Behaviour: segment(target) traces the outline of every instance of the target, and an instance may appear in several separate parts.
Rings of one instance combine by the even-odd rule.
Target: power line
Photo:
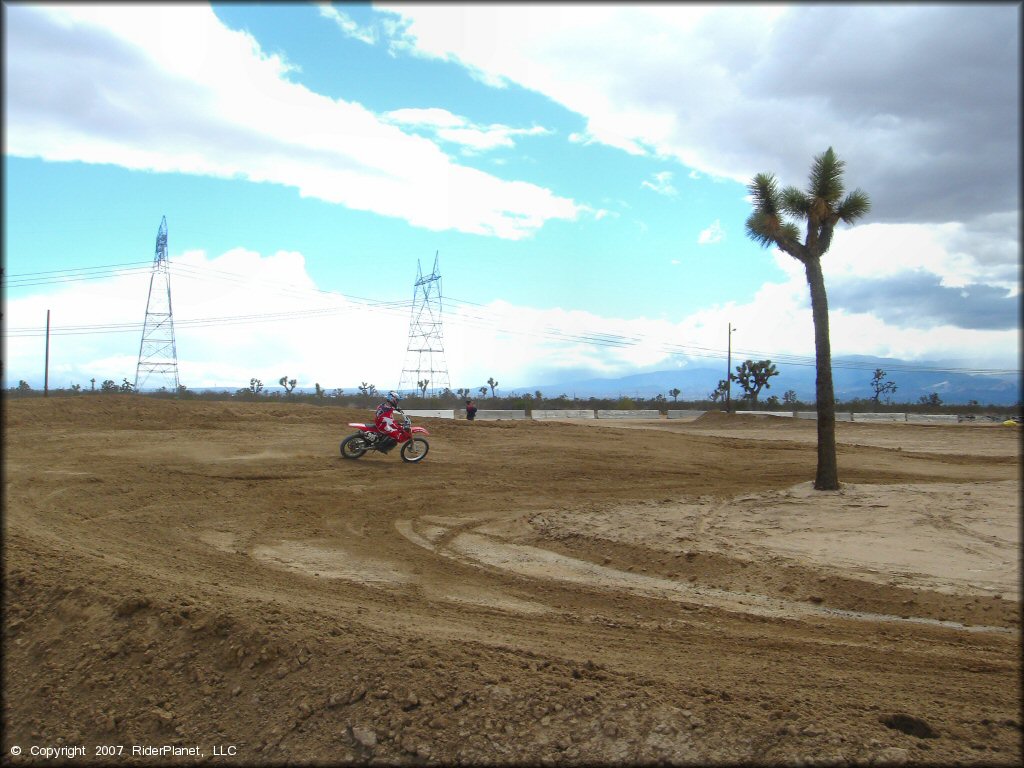
[[[405,316],[414,303],[408,300],[382,301],[316,288],[256,279],[236,273],[174,262],[175,276],[200,281],[215,280],[248,288],[258,286],[285,296],[307,298],[312,294],[346,301],[346,305],[294,311],[196,318],[175,318],[176,327],[196,328],[271,322],[283,322],[363,311]],[[529,328],[508,327],[484,304],[446,296],[446,303],[459,309],[458,313],[447,316],[446,323],[511,335],[532,337],[555,342],[572,343],[605,348],[628,348],[649,343],[646,337],[603,332],[573,332],[551,325]],[[20,274],[3,278],[6,283],[32,279],[40,282],[23,282],[19,286],[54,284],[147,272],[151,269],[145,261],[93,267]],[[925,366],[895,363],[884,367],[891,372],[953,373],[991,375],[1021,375],[1021,369],[974,368],[950,366]],[[93,335],[117,333],[138,333],[143,325],[139,323],[118,323],[63,326],[50,329],[50,335]],[[651,342],[651,348],[669,355],[724,360],[727,351],[693,344]],[[799,366],[816,366],[816,357],[774,352],[734,350],[734,355],[771,360],[777,363]],[[873,370],[879,367],[877,363],[832,359],[833,369]],[[45,335],[45,329],[39,327],[5,328],[5,335],[12,337],[33,337]],[[135,264],[147,264],[145,270],[135,268]]]

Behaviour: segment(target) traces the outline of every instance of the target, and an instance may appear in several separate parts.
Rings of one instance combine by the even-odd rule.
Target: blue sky
[[[803,186],[813,157],[831,145],[846,162],[847,184],[871,195],[873,210],[857,227],[840,229],[824,264],[830,299],[833,353],[947,361],[973,368],[1019,368],[1019,7],[1012,5],[569,5],[129,4],[105,6],[5,3],[5,154],[4,158],[5,384],[42,384],[45,312],[51,310],[50,387],[135,377],[157,227],[166,215],[179,375],[186,387],[245,387],[253,376],[273,385],[286,373],[303,387],[395,386],[406,367],[414,280],[440,254],[445,362],[451,386],[476,388],[493,376],[507,388],[533,386],[573,375],[619,376],[644,370],[720,366],[732,322],[734,357],[814,357],[807,287],[799,263],[746,239],[747,181],[758,171],[773,171],[784,185]]]

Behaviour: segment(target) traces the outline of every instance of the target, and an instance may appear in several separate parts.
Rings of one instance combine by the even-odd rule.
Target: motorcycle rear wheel
[[[356,434],[350,436],[341,442],[340,447],[341,456],[348,459],[357,459],[363,456],[368,449],[368,445],[362,434]]]
[[[423,459],[427,454],[429,450],[429,444],[426,439],[419,437],[414,437],[404,443],[401,449],[401,457],[404,462],[411,463],[417,463]]]

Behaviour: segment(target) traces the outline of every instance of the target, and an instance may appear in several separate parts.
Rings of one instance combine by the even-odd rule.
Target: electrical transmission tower
[[[444,354],[442,336],[441,276],[438,270],[438,256],[436,252],[432,273],[424,277],[418,260],[406,358],[398,387],[400,391],[427,392],[430,396],[450,387],[448,372]]]
[[[162,384],[177,396],[179,388],[178,370],[171,303],[169,265],[167,255],[167,243],[168,239],[166,216],[164,216],[159,227],[151,276],[149,293],[134,385],[135,391],[139,392],[152,375],[156,375]]]

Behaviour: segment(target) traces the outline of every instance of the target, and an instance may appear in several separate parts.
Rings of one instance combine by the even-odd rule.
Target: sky
[[[188,388],[274,386],[283,375],[302,388],[396,387],[427,367],[414,349],[435,349],[430,387],[472,388],[497,380],[499,393],[582,377],[618,377],[643,371],[722,367],[726,358],[813,361],[815,349],[807,283],[801,263],[746,237],[750,178],[769,171],[785,186],[805,187],[813,158],[831,146],[843,162],[846,188],[867,192],[872,210],[856,224],[840,225],[822,262],[828,293],[833,356],[866,355],[981,370],[1020,370],[1020,4],[245,4],[76,4],[4,2],[4,386],[42,386],[48,360],[49,388],[136,380],[152,286],[170,285],[178,379]],[[167,217],[167,275],[153,275],[157,230]],[[423,311],[435,336],[424,340]]]

